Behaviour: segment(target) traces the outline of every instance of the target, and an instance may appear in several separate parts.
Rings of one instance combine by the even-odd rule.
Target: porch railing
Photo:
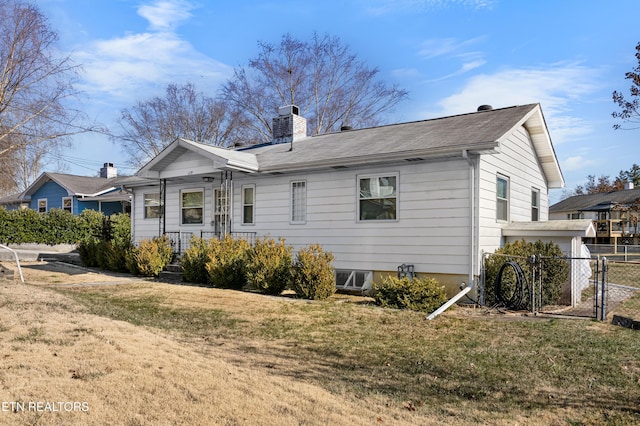
[[[193,232],[177,231],[170,232],[165,232],[165,233],[171,242],[174,252],[178,255],[182,255],[190,246],[191,239],[195,234]],[[255,242],[256,232],[231,232],[227,234],[236,239],[242,239],[252,244]],[[207,240],[214,238],[221,238],[224,236],[212,231],[200,231],[199,237]]]

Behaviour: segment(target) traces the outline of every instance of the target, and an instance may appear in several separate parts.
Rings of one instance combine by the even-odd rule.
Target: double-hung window
[[[250,225],[255,223],[255,185],[243,185],[242,188],[242,225]]]
[[[509,178],[502,175],[497,175],[496,197],[497,201],[496,210],[496,216],[497,220],[502,221],[508,221],[509,217]]]
[[[358,221],[397,220],[397,213],[398,201],[397,197],[398,173],[392,174],[369,176],[358,176],[358,183],[359,192],[358,201]]]
[[[306,185],[306,181],[295,181],[291,183],[291,224],[302,224],[306,222],[306,208],[307,200]]]
[[[72,197],[63,197],[62,200],[62,209],[71,213],[72,213],[73,200]]]
[[[41,213],[46,213],[47,211],[47,199],[38,199],[38,212]]]
[[[185,190],[181,191],[181,224],[203,224],[204,220],[204,191],[201,189],[196,189],[194,190]]]
[[[159,218],[161,213],[161,207],[160,193],[149,193],[144,195],[144,218],[148,219],[151,218]]]
[[[534,221],[539,221],[540,219],[540,190],[534,188],[532,189],[531,198],[531,220]]]

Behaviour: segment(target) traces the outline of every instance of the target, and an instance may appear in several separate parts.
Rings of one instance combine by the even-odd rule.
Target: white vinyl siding
[[[434,273],[468,274],[470,228],[469,207],[469,167],[466,160],[456,159],[437,162],[416,162],[402,165],[346,169],[301,173],[296,175],[260,176],[260,188],[255,194],[256,211],[254,231],[260,236],[282,237],[297,250],[312,243],[318,243],[336,256],[332,266],[337,269],[365,271],[396,271],[400,264],[414,264],[417,272],[428,271]],[[366,176],[401,176],[395,181],[398,201],[397,220],[374,220],[360,221],[358,213],[359,191],[358,178]],[[307,198],[306,226],[293,225],[290,220],[291,181],[306,180]],[[242,190],[255,176],[234,175],[234,224],[242,223]]]
[[[512,134],[500,141],[500,152],[495,154],[481,156],[479,163],[478,186],[478,220],[479,234],[478,249],[489,253],[493,252],[504,243],[501,230],[508,222],[497,221],[497,211],[496,176],[500,174],[509,177],[509,222],[524,222],[531,221],[531,188],[539,189],[539,221],[548,221],[548,191],[547,183],[536,155],[528,132],[523,126],[515,129]]]
[[[291,224],[303,224],[306,222],[307,200],[306,181],[293,181],[291,184]]]

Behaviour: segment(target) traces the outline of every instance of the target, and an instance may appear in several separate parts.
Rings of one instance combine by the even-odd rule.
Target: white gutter
[[[21,282],[24,283],[24,280],[17,252],[10,248],[4,245],[0,244],[0,248],[6,249],[6,250],[10,251],[14,255],[17,266],[18,269]]]

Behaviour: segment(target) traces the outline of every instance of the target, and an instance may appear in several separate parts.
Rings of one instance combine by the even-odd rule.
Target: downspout
[[[476,248],[476,217],[475,219],[476,205],[475,195],[476,187],[475,179],[476,169],[476,165],[474,159],[470,158],[467,150],[466,149],[462,151],[462,156],[467,162],[469,166],[469,204],[470,208],[469,221],[470,229],[469,252],[470,260],[468,281],[470,286],[474,282],[477,251]]]
[[[462,283],[460,292],[441,306],[427,317],[428,320],[432,320],[450,307],[468,293],[470,292],[474,284],[474,276],[476,259],[475,228],[475,173],[476,169],[474,160],[469,157],[468,150],[462,150],[462,156],[467,162],[469,166],[469,204],[470,208],[469,221],[470,230],[469,237],[469,257],[470,263],[469,267],[468,284]]]

